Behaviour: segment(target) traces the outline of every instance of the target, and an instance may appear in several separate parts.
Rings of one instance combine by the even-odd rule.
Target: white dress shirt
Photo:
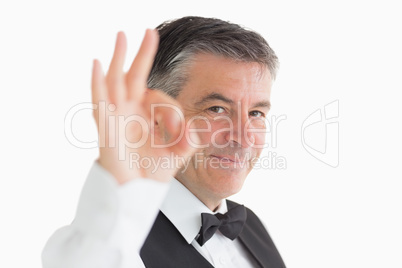
[[[233,241],[223,235],[218,231],[201,247],[196,240],[201,227],[201,213],[209,213],[213,214],[218,213],[227,213],[227,205],[225,199],[214,213],[207,207],[184,186],[178,180],[172,179],[170,188],[160,209],[164,214],[173,224],[189,244],[190,244],[216,268],[225,267],[237,267],[241,268],[258,267],[253,258],[243,246],[240,241],[236,239]]]
[[[140,250],[160,209],[180,232],[186,240],[190,244],[215,267],[239,267],[244,268],[257,266],[253,259],[238,240],[232,241],[218,232],[201,247],[195,240],[201,226],[201,212],[213,213],[185,187],[181,183],[174,179],[169,183],[163,183],[148,179],[136,179],[122,185],[118,185],[114,177],[95,162],[90,172],[81,194],[75,218],[71,224],[56,231],[49,239],[42,253],[43,268],[93,268],[122,268],[145,267],[139,255]],[[216,212],[224,213],[227,211],[226,202],[222,202]]]

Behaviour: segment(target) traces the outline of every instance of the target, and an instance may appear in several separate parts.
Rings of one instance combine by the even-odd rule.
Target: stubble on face
[[[182,106],[186,121],[191,121],[190,128],[197,130],[202,145],[187,166],[178,171],[176,178],[206,205],[213,210],[223,199],[240,191],[245,179],[251,170],[255,159],[260,155],[262,149],[254,148],[255,143],[264,144],[265,134],[248,134],[244,132],[245,128],[258,128],[258,120],[247,126],[246,124],[250,119],[250,114],[254,115],[260,112],[266,115],[269,110],[269,102],[271,83],[271,78],[268,70],[261,71],[262,67],[257,63],[250,63],[238,62],[225,58],[207,54],[201,54],[196,56],[194,61],[189,70],[189,78],[177,99]]]

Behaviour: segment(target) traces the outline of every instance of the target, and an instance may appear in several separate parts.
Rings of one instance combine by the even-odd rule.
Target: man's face
[[[229,59],[208,54],[198,54],[189,69],[189,77],[177,99],[182,106],[186,121],[192,130],[197,132],[201,141],[198,145],[199,150],[193,157],[188,166],[177,172],[176,178],[203,202],[217,202],[238,192],[241,188],[246,177],[252,169],[251,161],[260,155],[265,139],[265,117],[269,110],[270,101],[271,78],[270,72],[257,63],[236,62]]]

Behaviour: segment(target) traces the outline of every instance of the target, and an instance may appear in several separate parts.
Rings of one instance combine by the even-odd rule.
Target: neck
[[[192,192],[200,201],[212,211],[215,212],[218,208],[223,200],[222,199],[214,201],[212,201],[209,199],[203,198],[197,195],[193,192]]]
[[[204,191],[200,190],[199,191],[196,187],[192,187],[183,181],[178,178],[175,178],[183,185],[195,196],[207,207],[212,211],[214,212],[217,210],[221,203],[224,199],[222,198],[217,198],[216,196],[212,196]]]

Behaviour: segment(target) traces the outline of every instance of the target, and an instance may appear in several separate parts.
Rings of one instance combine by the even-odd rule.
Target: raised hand
[[[105,77],[98,59],[94,61],[92,76],[92,102],[98,105],[94,113],[95,120],[98,128],[100,154],[98,162],[115,177],[120,184],[139,177],[148,178],[165,181],[175,174],[180,167],[194,152],[186,138],[188,133],[179,105],[175,100],[158,90],[147,89],[147,80],[158,47],[158,33],[154,30],[147,30],[140,48],[128,72],[124,73],[123,68],[127,46],[127,42],[124,33],[118,33],[114,54],[108,71]],[[191,136],[192,142],[196,142],[199,137]],[[154,108],[152,113],[151,106],[157,104],[162,104]],[[164,166],[160,165],[163,160]]]

